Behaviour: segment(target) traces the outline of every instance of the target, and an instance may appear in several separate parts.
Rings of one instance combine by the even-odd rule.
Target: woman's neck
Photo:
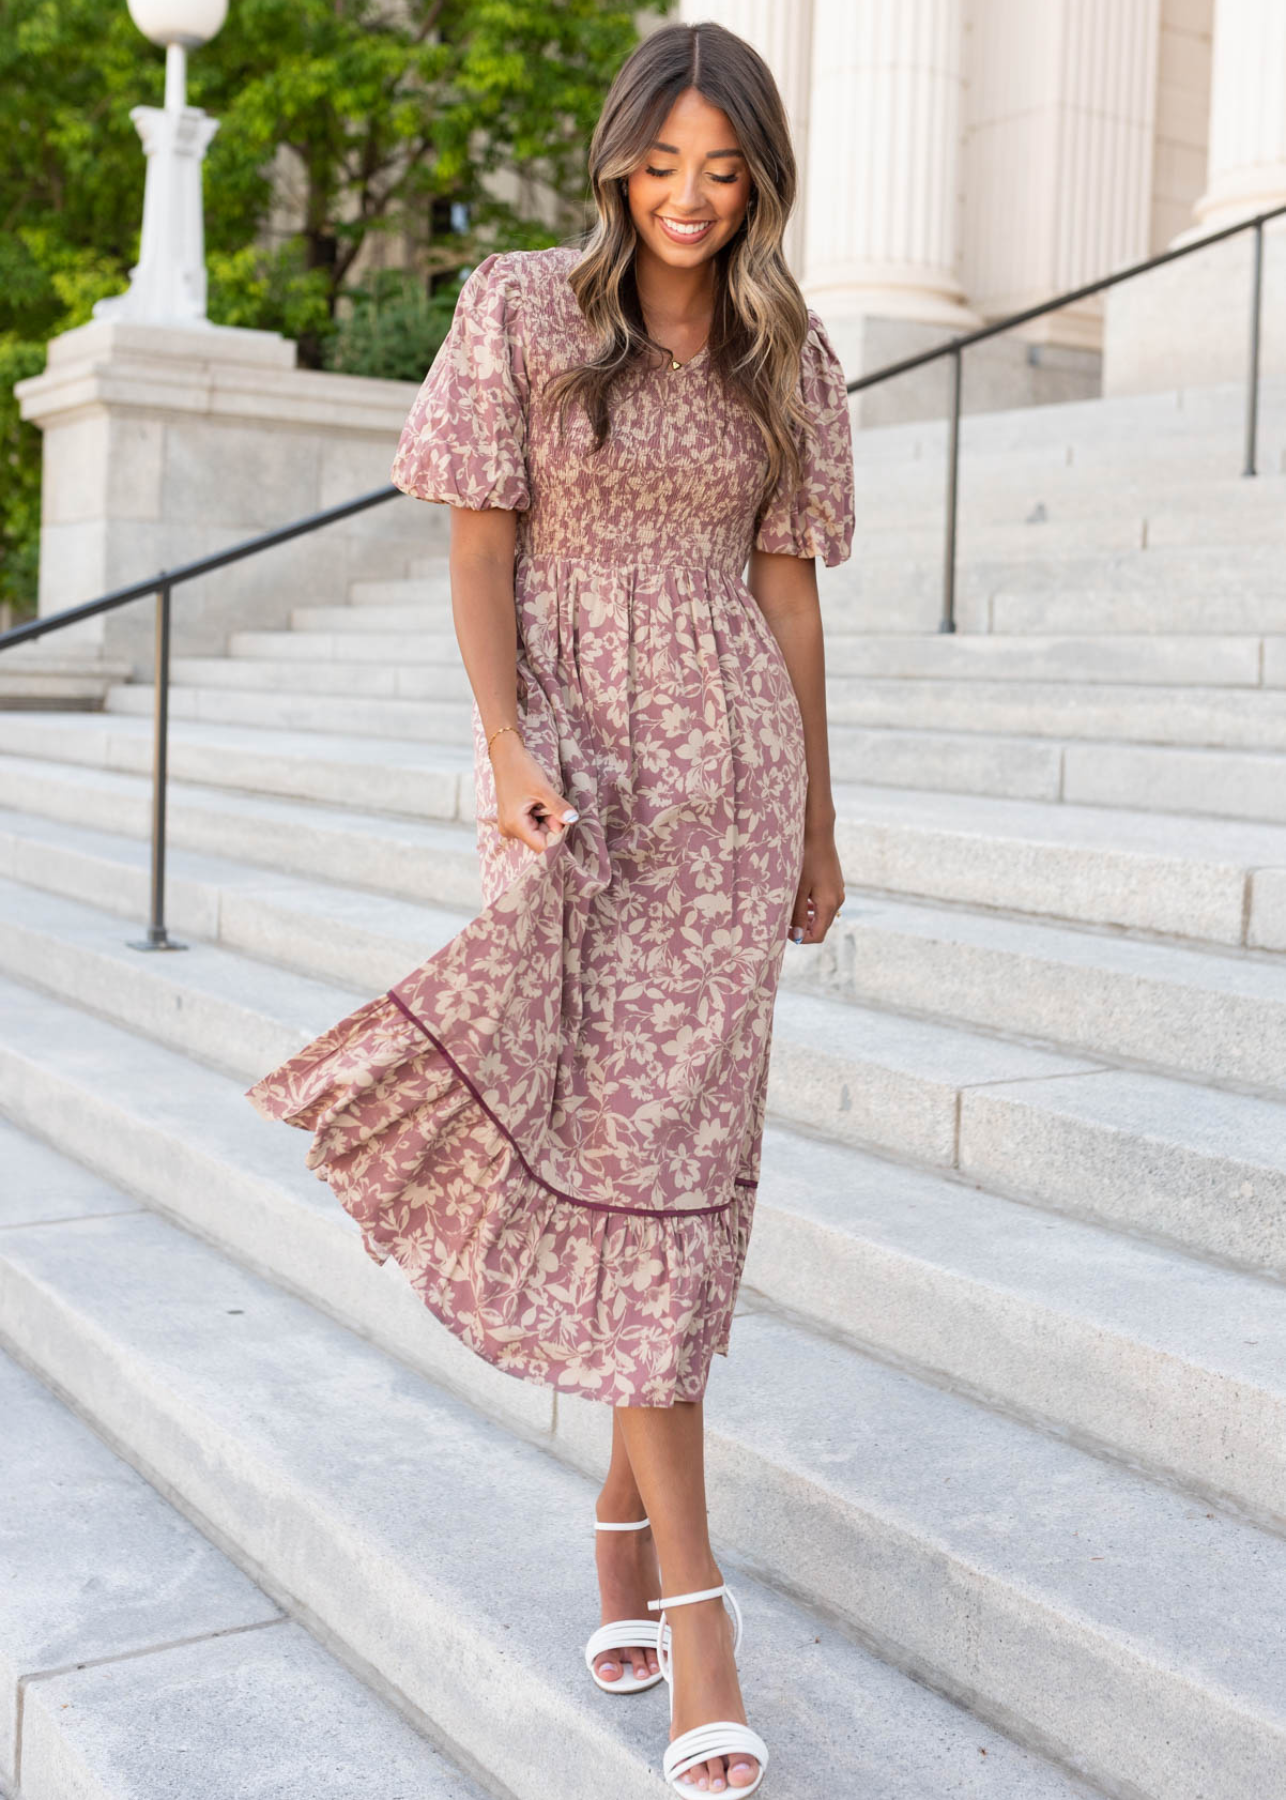
[[[678,268],[661,260],[649,247],[640,241],[635,251],[635,279],[640,303],[646,319],[659,330],[691,328],[700,331],[706,330],[712,317],[715,292],[715,271],[713,259],[706,259],[690,268]]]

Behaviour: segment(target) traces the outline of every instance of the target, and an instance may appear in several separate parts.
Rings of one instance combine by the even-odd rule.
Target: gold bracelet
[[[506,731],[513,731],[521,735],[516,726],[510,725],[503,725],[491,734],[487,741],[486,747],[489,756],[491,745],[495,737]]]

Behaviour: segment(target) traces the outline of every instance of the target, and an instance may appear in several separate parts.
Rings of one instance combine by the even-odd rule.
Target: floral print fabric
[[[515,510],[518,724],[530,753],[581,814],[543,854],[498,834],[491,767],[476,705],[473,718],[483,910],[451,942],[248,1090],[256,1109],[314,1133],[306,1161],[360,1224],[369,1254],[396,1260],[431,1311],[479,1355],[510,1373],[613,1404],[666,1405],[703,1396],[712,1354],[726,1353],[758,1181],[774,997],[801,865],[806,775],[801,714],[780,648],[742,578],[751,547],[838,562],[850,553],[853,524],[852,444],[842,370],[814,313],[800,376],[813,427],[799,486],[775,495],[756,532],[753,515],[766,455],[749,411],[720,385],[703,349],[681,369],[635,369],[613,397],[612,434],[597,456],[582,409],[569,411],[565,436],[540,395],[548,376],[588,357],[592,342],[566,278],[579,253],[562,248],[491,255],[473,271],[402,433],[392,476],[405,493],[458,506]]]

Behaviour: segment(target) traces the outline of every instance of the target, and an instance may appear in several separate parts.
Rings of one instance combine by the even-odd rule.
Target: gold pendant
[[[681,368],[683,365],[678,360],[672,359],[671,368],[676,370]]]

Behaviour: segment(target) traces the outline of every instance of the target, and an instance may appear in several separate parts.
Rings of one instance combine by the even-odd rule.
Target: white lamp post
[[[167,51],[164,107],[135,106],[130,115],[141,138],[147,163],[139,262],[132,271],[128,291],[96,303],[94,317],[158,325],[202,326],[207,324],[201,169],[205,153],[218,124],[199,109],[185,105],[186,54],[216,35],[226,18],[227,0],[128,0],[130,14],[140,31]]]

